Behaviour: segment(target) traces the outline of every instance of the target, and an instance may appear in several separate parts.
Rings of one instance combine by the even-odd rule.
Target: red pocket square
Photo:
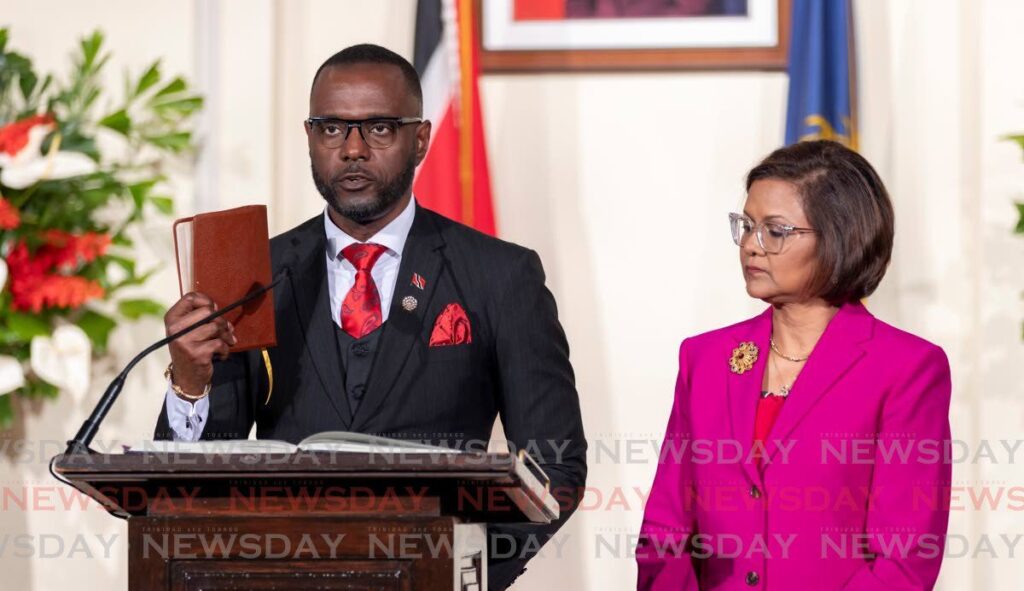
[[[429,347],[468,344],[472,342],[471,327],[467,314],[460,304],[452,303],[447,305],[438,317],[435,322],[429,343]]]

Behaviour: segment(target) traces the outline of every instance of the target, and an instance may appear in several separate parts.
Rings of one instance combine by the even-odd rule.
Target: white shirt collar
[[[365,242],[379,244],[386,247],[393,256],[401,256],[415,217],[416,201],[413,196],[403,211],[393,220]],[[359,241],[341,230],[331,219],[328,212],[328,205],[324,211],[324,219],[327,241],[328,255],[332,258],[337,258],[343,249],[350,245]]]

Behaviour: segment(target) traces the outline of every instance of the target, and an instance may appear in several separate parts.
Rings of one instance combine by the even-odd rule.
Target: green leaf
[[[116,193],[116,189],[102,187],[95,189],[82,191],[80,194],[82,203],[84,207],[91,211],[107,203]],[[95,226],[104,226],[96,221]]]
[[[145,140],[156,147],[176,152],[184,150],[190,147],[191,143],[191,132],[172,132],[166,134],[144,137]]]
[[[140,78],[134,92],[134,96],[139,96],[158,82],[161,76],[159,70],[160,64],[160,60],[156,60],[146,71]]]
[[[63,135],[60,148],[64,151],[74,151],[84,153],[95,161],[99,162],[100,156],[98,147],[93,139],[84,137],[76,132]],[[50,149],[48,144],[44,146],[44,151]]]
[[[82,69],[86,71],[90,70],[94,64],[95,59],[103,43],[103,37],[101,32],[97,30],[88,37],[83,38],[80,43],[83,55],[83,60]]]
[[[0,54],[5,50],[6,44],[8,40],[8,28],[0,28]]]
[[[109,255],[106,257],[110,263],[118,265],[130,276],[134,276],[135,274],[136,265],[135,261],[124,257],[113,255]]]
[[[29,341],[36,336],[48,336],[51,331],[49,323],[38,316],[25,314],[14,313],[10,313],[7,318],[7,322],[8,328],[24,341]]]
[[[155,103],[151,104],[153,109],[161,113],[169,111],[185,115],[191,114],[202,108],[204,100],[200,97],[187,97],[185,98]]]
[[[142,285],[152,277],[158,269],[153,269],[141,275],[130,277],[110,287],[107,291],[108,296],[126,287],[133,286]]]
[[[18,391],[24,396],[31,398],[56,398],[59,394],[59,389],[55,386],[43,380],[37,376],[29,376],[26,381],[26,384]]]
[[[0,346],[8,346],[13,345],[17,347],[16,351],[23,350],[27,351],[26,342],[14,331],[7,327],[0,327]]]
[[[11,427],[14,421],[14,411],[12,403],[12,394],[0,395],[0,431],[5,430]],[[0,52],[2,48],[6,35],[6,30],[0,30]]]
[[[48,73],[45,77],[42,84],[37,88],[37,94],[41,97],[44,92],[49,88],[53,81],[53,75]]]
[[[1014,231],[1017,234],[1024,234],[1024,202],[1018,202],[1014,205],[1016,205],[1018,212],[1018,222],[1016,227]]]
[[[169,215],[173,214],[174,207],[173,206],[173,199],[169,197],[155,196],[150,198],[150,202],[164,215]]]
[[[93,88],[86,93],[82,101],[83,108],[87,109],[93,104],[100,95],[101,89],[97,88]]]
[[[134,201],[136,208],[141,209],[150,191],[161,178],[156,178],[129,185],[128,189]]]
[[[1017,134],[1013,135],[1004,136],[1002,139],[1011,141],[1015,142],[1019,145],[1022,150],[1024,150],[1024,134]]]
[[[99,121],[99,125],[113,130],[126,136],[131,127],[131,121],[125,109],[121,109],[104,117]]]
[[[136,320],[145,315],[161,317],[166,311],[164,307],[159,303],[150,299],[131,299],[119,302],[118,309],[122,315],[131,320]]]
[[[149,102],[155,102],[160,98],[171,94],[183,92],[187,87],[185,81],[181,77],[177,77],[160,89]]]
[[[89,309],[81,316],[76,324],[85,332],[92,342],[94,347],[98,352],[102,352],[106,350],[107,345],[110,334],[115,327],[117,323],[112,319]]]
[[[37,76],[31,71],[22,72],[19,77],[19,86],[23,97],[26,101],[30,100],[33,92],[38,82]]]
[[[31,70],[31,63],[30,59],[23,55],[15,52],[4,54],[2,57],[4,61],[4,69],[13,73],[22,74]],[[2,72],[5,74],[8,72]]]

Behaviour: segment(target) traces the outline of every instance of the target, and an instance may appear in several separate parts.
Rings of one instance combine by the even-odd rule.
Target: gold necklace
[[[772,350],[778,355],[787,360],[795,363],[799,363],[805,361],[809,358],[809,354],[801,358],[797,358],[791,357],[783,353],[777,346],[775,342],[773,337],[770,336],[770,345]]]
[[[791,384],[782,383],[779,388],[779,392],[775,393],[768,391],[764,397],[775,396],[786,399],[791,392]],[[773,355],[771,361],[773,367],[781,383],[785,381],[781,371],[778,366],[776,359]]]

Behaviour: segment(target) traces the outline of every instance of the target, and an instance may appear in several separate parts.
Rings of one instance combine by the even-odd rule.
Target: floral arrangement
[[[53,398],[63,391],[80,397],[88,390],[93,356],[105,353],[109,335],[118,322],[165,312],[155,300],[122,297],[124,288],[143,284],[153,271],[141,273],[132,257],[130,230],[149,215],[172,213],[172,198],[158,193],[165,180],[162,169],[169,157],[193,149],[188,124],[203,104],[180,77],[164,80],[158,60],[136,76],[126,75],[124,91],[113,104],[100,77],[110,56],[103,49],[103,36],[98,31],[80,40],[68,78],[62,81],[52,74],[38,75],[28,57],[8,49],[8,29],[0,29],[0,430],[11,426],[15,412],[12,396]]]

